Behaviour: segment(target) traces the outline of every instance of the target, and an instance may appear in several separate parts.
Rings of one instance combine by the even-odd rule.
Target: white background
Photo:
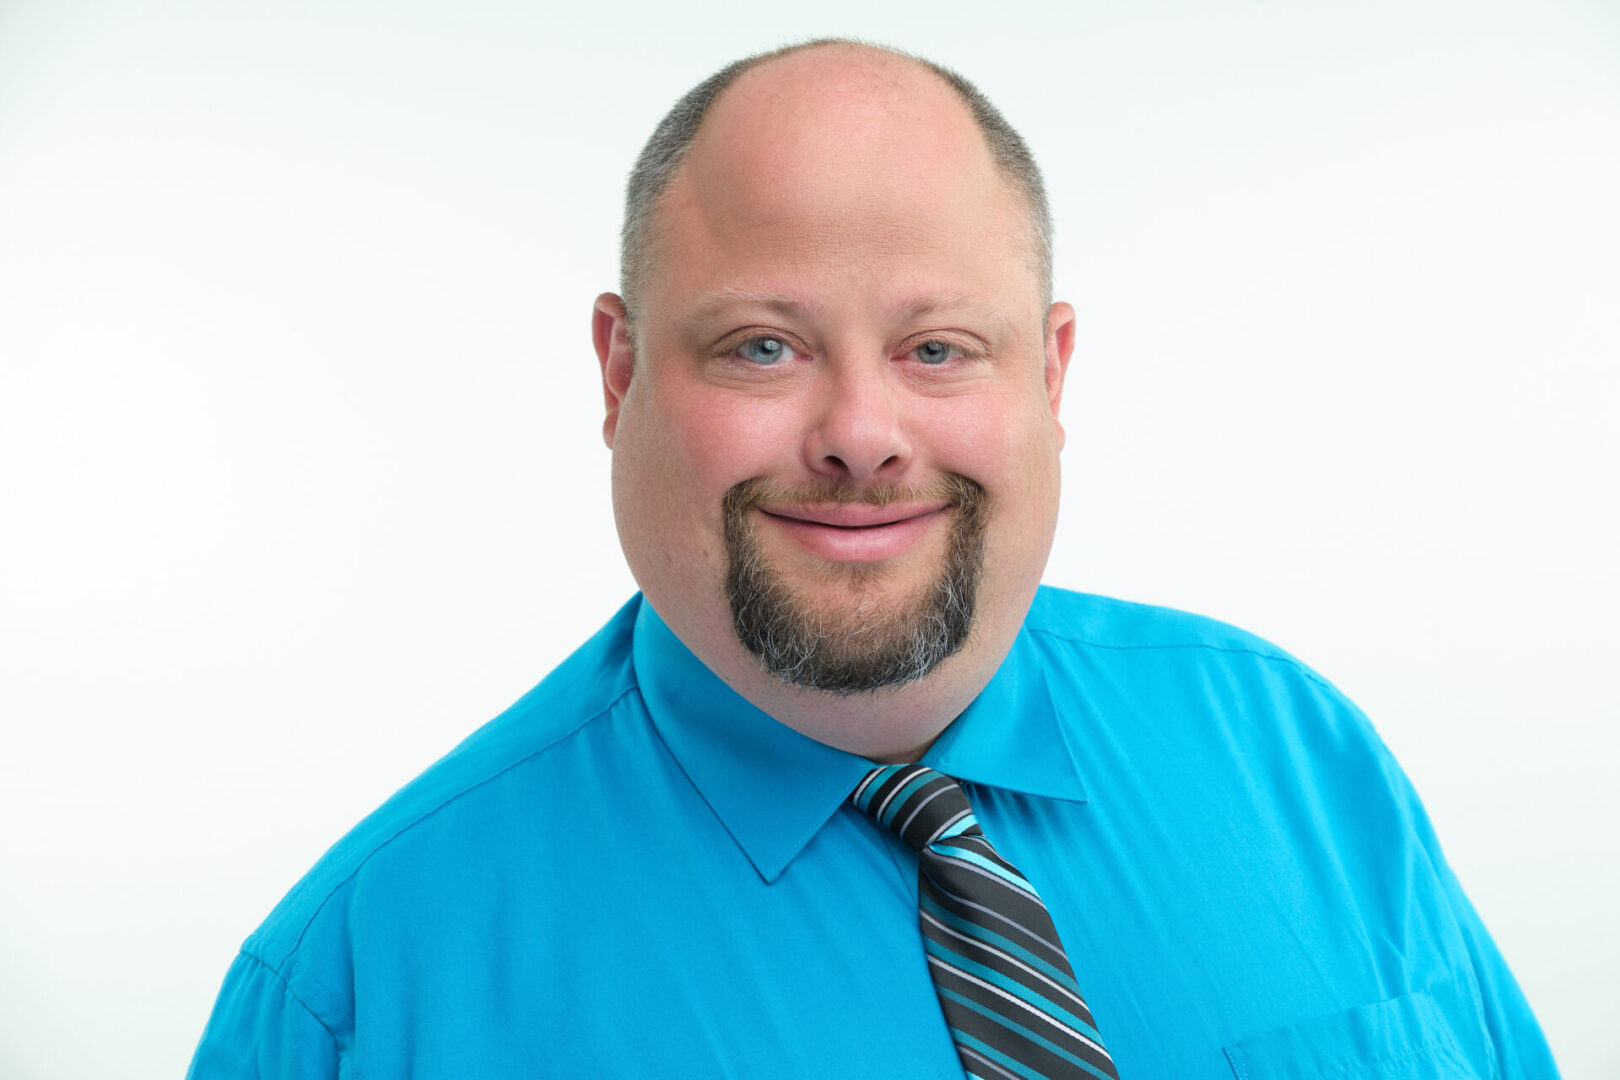
[[[613,530],[588,315],[593,295],[613,285],[621,182],[642,140],[680,92],[731,58],[808,34],[855,33],[929,54],[974,78],[1025,133],[1049,177],[1059,230],[1058,293],[1081,311],[1068,392],[1065,509],[1049,582],[1212,614],[1270,637],[1331,677],[1369,712],[1424,794],[1453,862],[1533,1001],[1569,1078],[1619,1076],[1616,795],[1620,396],[1620,6],[1603,0],[1101,3],[576,4],[91,3],[0,0],[0,1074],[10,1080],[180,1075],[235,947],[322,850],[394,789],[540,678],[631,593]]]

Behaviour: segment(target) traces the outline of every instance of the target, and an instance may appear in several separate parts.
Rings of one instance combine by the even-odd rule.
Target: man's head
[[[687,153],[713,103],[741,76],[756,67],[797,52],[840,47],[864,48],[906,61],[936,76],[953,90],[971,114],[997,167],[1026,203],[1032,255],[1047,307],[1052,299],[1053,228],[1046,191],[1039,169],[1021,136],[974,85],[950,69],[897,50],[867,46],[845,39],[819,39],[750,56],[734,61],[688,91],[663,118],[642,149],[627,183],[625,212],[621,234],[621,295],[632,320],[639,307],[641,286],[648,271],[654,237],[654,216],[660,197]]]
[[[777,718],[872,757],[882,746],[822,730],[819,718],[879,687],[896,687],[884,707],[936,732],[983,686],[1011,644],[1041,575],[1055,525],[1061,431],[1055,417],[1074,326],[1068,305],[1048,306],[1044,196],[1007,166],[984,131],[986,103],[926,64],[869,46],[825,42],[734,65],[724,89],[703,94],[695,136],[662,166],[650,143],[629,191],[625,275],[635,322],[614,295],[599,297],[594,330],[603,372],[617,520],[629,564],[652,606],[705,663]]]

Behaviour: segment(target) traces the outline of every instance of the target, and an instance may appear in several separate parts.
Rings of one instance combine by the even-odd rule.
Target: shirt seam
[[[400,837],[453,803],[541,755],[575,735],[589,724],[612,711],[626,696],[637,691],[640,685],[633,680],[602,707],[552,740],[475,783],[463,788],[400,827],[385,839],[373,846],[350,872],[334,884],[305,922],[297,937],[280,962],[283,968],[298,952],[307,933],[333,898],[380,852]]]
[[[1286,664],[1311,681],[1326,690],[1337,692],[1331,683],[1304,664],[1289,655],[1242,647],[1222,646],[1199,642],[1162,644],[1125,645],[1095,641],[1050,629],[1032,626],[1028,628],[1031,633],[1044,635],[1073,644],[1092,648],[1116,651],[1158,651],[1198,649],[1234,655],[1248,655],[1271,662]]]
[[[280,971],[255,954],[245,948],[240,951],[240,955],[262,968],[281,984],[286,995],[294,1002],[325,1032],[332,1043],[334,1053],[341,1055],[341,1043],[336,1035],[316,1011],[304,1000]],[[318,980],[312,980],[318,985]]]
[[[1359,1077],[1368,1077],[1387,1073],[1391,1067],[1398,1067],[1418,1063],[1426,1059],[1442,1064],[1455,1062],[1455,1055],[1448,1044],[1440,1043],[1430,1040],[1415,1046],[1407,1046],[1397,1052],[1379,1056],[1369,1061],[1343,1063],[1321,1073],[1321,1080],[1355,1080]]]

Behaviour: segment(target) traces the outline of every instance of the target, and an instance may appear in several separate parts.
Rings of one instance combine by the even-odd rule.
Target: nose
[[[819,406],[810,425],[805,449],[810,469],[822,475],[856,482],[897,479],[907,468],[913,451],[897,393],[885,368],[845,367],[828,373]]]

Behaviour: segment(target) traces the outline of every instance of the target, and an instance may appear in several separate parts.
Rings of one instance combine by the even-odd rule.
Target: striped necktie
[[[983,834],[964,791],[954,779],[918,764],[880,766],[868,773],[849,798],[852,803],[919,853],[920,920],[926,955],[941,1007],[967,1076],[976,1080],[1117,1080],[1118,1075],[1085,1004],[1046,908],[1024,876],[995,851]]]

